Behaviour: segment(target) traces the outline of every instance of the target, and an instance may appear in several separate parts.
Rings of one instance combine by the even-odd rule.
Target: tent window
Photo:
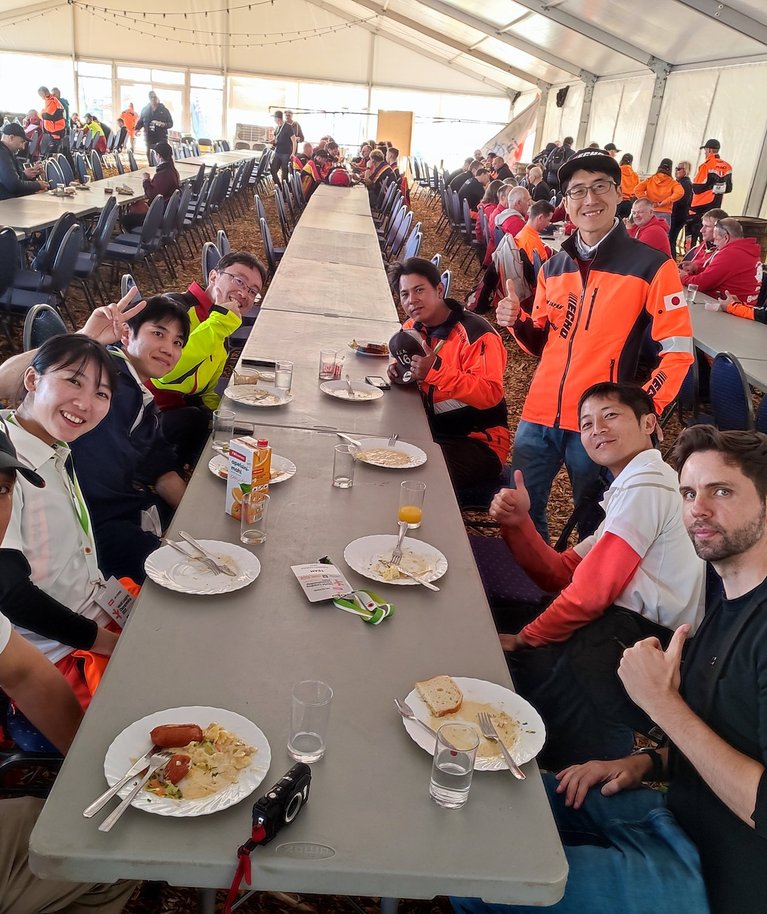
[[[111,79],[112,75],[112,68],[111,64],[105,64],[86,61],[77,61],[77,71],[79,76],[96,77],[101,77]]]

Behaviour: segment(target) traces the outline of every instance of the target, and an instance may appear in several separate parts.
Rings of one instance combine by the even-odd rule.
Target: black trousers
[[[454,489],[461,489],[497,480],[503,468],[500,460],[490,447],[477,439],[468,437],[452,438],[436,436],[435,441],[440,445]]]

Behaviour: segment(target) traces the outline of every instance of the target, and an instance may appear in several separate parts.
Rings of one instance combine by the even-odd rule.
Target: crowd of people
[[[658,451],[659,417],[672,404],[695,357],[685,284],[722,296],[722,307],[755,320],[762,273],[758,247],[720,206],[732,179],[714,138],[705,142],[703,163],[693,179],[689,164],[662,159],[655,173],[642,181],[614,144],[575,150],[567,138],[548,147],[516,175],[502,157],[477,151],[444,182],[474,214],[484,271],[480,301],[495,308],[495,323],[448,295],[436,265],[417,256],[391,265],[388,278],[406,319],[390,342],[392,382],[417,384],[457,495],[482,485],[510,555],[552,598],[538,615],[499,637],[518,690],[540,710],[549,731],[541,762],[571,868],[566,893],[555,911],[632,912],[645,908],[647,894],[661,910],[757,912],[765,825],[765,646],[760,642],[767,588],[767,436],[695,427],[679,435],[671,468]],[[15,702],[6,730],[22,749],[65,751],[119,638],[120,626],[104,611],[104,593],[139,593],[146,557],[157,548],[207,437],[230,337],[257,310],[268,271],[253,253],[227,253],[202,283],[134,303],[133,294],[93,312],[79,332],[60,336],[0,364],[0,398],[21,403],[0,413],[0,684]],[[398,150],[387,142],[366,142],[348,163],[330,135],[310,145],[290,111],[276,111],[271,168],[276,182],[298,173],[307,199],[320,183],[364,183],[376,209],[392,181],[408,192]],[[8,193],[36,182],[35,165],[21,166],[15,155],[39,126],[51,149],[69,128],[61,97],[44,89],[41,124],[6,124],[0,144],[0,184]],[[167,198],[179,185],[167,134],[173,119],[153,92],[140,117],[130,107],[120,117],[127,141],[143,128],[161,163],[144,191]],[[559,553],[550,546],[547,517],[552,481],[563,465],[570,477],[579,543]],[[509,428],[503,373],[516,345],[539,360],[516,428]],[[131,886],[66,888],[69,892],[110,894],[103,910],[120,910]],[[13,845],[0,841],[0,872],[35,811],[19,805]],[[456,912],[528,911],[455,898]],[[543,239],[552,222],[562,223],[566,237],[556,252]],[[648,339],[657,355],[640,385],[639,356]],[[666,740],[634,751],[636,732],[653,739],[660,727]],[[693,242],[678,265],[673,228]],[[670,777],[669,793],[634,788]],[[518,277],[506,269],[514,253],[522,267]],[[123,218],[125,229],[141,223],[136,211]]]

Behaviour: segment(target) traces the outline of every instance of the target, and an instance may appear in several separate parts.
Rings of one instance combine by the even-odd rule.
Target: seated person
[[[550,202],[551,198],[554,194],[550,186],[544,181],[542,167],[535,165],[528,171],[528,188],[533,202],[537,202],[541,201]]]
[[[0,138],[0,200],[29,195],[47,190],[49,186],[47,182],[34,180],[44,170],[41,163],[28,167],[23,167],[18,158],[18,153],[25,147],[27,140],[23,129],[19,124],[9,123],[4,126]]]
[[[679,265],[680,273],[697,274],[710,259],[716,251],[713,240],[713,233],[716,223],[720,220],[728,217],[726,212],[722,209],[716,208],[706,212],[702,218],[701,233],[701,242],[687,253]]]
[[[743,237],[743,228],[737,220],[730,218],[718,220],[713,231],[713,240],[716,250],[700,271],[693,273],[686,272],[682,274],[682,285],[696,284],[700,292],[716,297],[729,293],[746,305],[756,305],[761,287],[762,268],[760,244],[756,239]]]
[[[107,149],[107,137],[101,124],[91,113],[85,114],[85,128],[90,135],[91,141],[88,148],[95,150],[100,153],[105,153]]]
[[[402,176],[398,166],[399,157],[400,153],[398,148],[391,146],[389,146],[385,154],[385,161],[391,168],[395,181],[399,182]]]
[[[634,729],[650,728],[643,715],[628,700],[615,674],[623,647],[651,634],[666,643],[677,625],[688,622],[694,629],[701,620],[704,564],[697,559],[682,522],[682,504],[673,470],[663,460],[651,441],[658,426],[652,398],[639,387],[626,383],[600,382],[583,392],[578,409],[582,445],[591,459],[615,476],[602,501],[606,517],[595,533],[562,554],[552,549],[536,530],[529,513],[530,502],[521,471],[515,471],[516,489],[504,489],[495,496],[490,510],[516,560],[543,590],[559,593],[548,608],[515,635],[501,634],[503,650],[514,652],[509,663],[517,688],[539,709],[547,725],[546,767],[556,767],[593,758],[617,758],[631,751]]]
[[[471,177],[471,166],[474,161],[473,157],[466,158],[462,167],[450,173],[445,181],[446,185],[452,189],[457,191],[463,183]]]
[[[300,173],[301,175],[302,186],[305,198],[308,201],[318,186],[325,181],[332,167],[332,159],[330,153],[324,149],[318,149],[313,156],[303,167]]]
[[[330,156],[332,164],[338,163],[342,159],[339,147],[337,143],[331,139],[328,143],[327,147],[327,151]]]
[[[4,411],[5,430],[23,463],[35,470],[47,483],[43,491],[23,477],[17,481],[12,516],[0,550],[0,608],[22,635],[60,669],[75,690],[83,707],[87,707],[93,688],[85,679],[82,661],[88,653],[110,656],[118,638],[108,627],[113,620],[96,601],[105,582],[99,565],[94,527],[78,476],[72,466],[71,450],[79,438],[96,429],[108,414],[117,383],[114,363],[105,347],[80,333],[53,337],[25,359],[32,362],[23,372],[24,397],[16,411]],[[99,455],[99,474],[107,475],[103,455]]]
[[[628,227],[628,235],[654,248],[671,257],[668,225],[665,221],[654,214],[653,207],[649,200],[645,198],[637,198],[633,203],[631,211],[631,223]]]
[[[495,215],[495,226],[503,232],[515,236],[526,224],[528,214],[532,201],[529,191],[525,188],[511,186],[504,209],[499,208]]]
[[[183,496],[186,485],[180,473],[180,462],[175,449],[164,435],[158,409],[145,383],[152,378],[163,377],[173,370],[189,337],[190,321],[186,308],[171,296],[159,295],[149,298],[144,309],[126,321],[121,333],[120,345],[109,348],[118,379],[112,408],[100,425],[83,435],[73,446],[74,463],[92,519],[100,566],[105,574],[129,577],[141,584],[145,578],[144,561],[160,544],[159,538]],[[129,299],[129,294],[117,305],[124,306]]]
[[[492,158],[492,169],[495,179],[502,181],[507,178],[512,177],[512,172],[502,156],[498,155]]]
[[[469,205],[470,212],[475,213],[484,195],[485,191],[491,180],[490,172],[485,167],[480,167],[475,171],[474,175],[463,184],[458,192],[458,198],[462,206],[463,200],[466,199]]]
[[[367,168],[362,178],[363,183],[367,186],[371,204],[374,208],[381,194],[393,178],[393,173],[391,168],[384,159],[384,153],[379,149],[375,149],[371,152]]]
[[[188,309],[191,329],[189,338],[173,371],[146,383],[162,413],[162,426],[165,437],[175,445],[180,461],[185,465],[195,463],[207,437],[211,414],[219,405],[220,399],[217,388],[228,357],[227,340],[241,326],[243,317],[258,308],[266,275],[266,268],[253,254],[240,251],[224,255],[209,275],[206,289],[194,281],[183,295],[178,294],[173,297]]]
[[[763,725],[767,687],[767,526],[767,436],[754,432],[720,432],[708,425],[686,429],[676,443],[675,461],[679,470],[685,525],[699,557],[708,562],[722,581],[723,591],[709,597],[704,622],[682,658],[689,626],[680,625],[665,652],[652,637],[625,651],[618,672],[627,693],[665,733],[671,745],[658,751],[643,749],[621,760],[586,762],[545,778],[555,818],[560,828],[570,869],[564,897],[553,909],[559,914],[644,914],[647,910],[704,914],[760,914],[764,909],[762,869],[765,855],[765,797],[767,753]],[[454,899],[456,914],[532,914],[539,907],[488,905],[478,899]],[[667,793],[641,787],[644,782],[669,781]]]
[[[655,174],[640,182],[634,187],[634,195],[638,198],[644,198],[649,201],[655,214],[669,226],[671,222],[671,214],[674,203],[684,195],[684,188],[672,176],[673,161],[665,157],[661,161]]]
[[[353,170],[358,174],[363,175],[367,169],[372,149],[374,144],[365,141],[360,148],[360,155],[353,158],[350,163]]]
[[[422,355],[413,355],[408,366],[423,398],[434,440],[441,446],[454,487],[461,488],[497,480],[509,454],[510,440],[503,386],[503,375],[506,363],[506,351],[499,335],[485,319],[464,309],[458,301],[445,298],[439,270],[429,260],[411,257],[403,263],[394,263],[389,271],[390,284],[409,318],[403,325],[403,331],[411,330],[421,338]],[[400,381],[399,365],[393,361],[389,366],[389,377]]]
[[[483,265],[488,266],[491,261],[492,253],[495,247],[494,217],[499,205],[499,192],[504,185],[501,180],[493,180],[486,187],[483,197],[478,206],[477,218],[475,222],[475,236],[480,244],[487,245]],[[488,237],[485,236],[482,220],[480,215],[483,211],[487,224]]]
[[[296,151],[293,155],[291,160],[295,168],[299,170],[303,168],[312,157],[315,152],[311,143],[305,142],[303,145],[301,152]]]
[[[173,151],[169,143],[165,142],[159,142],[153,147],[159,160],[154,177],[150,176],[149,172],[143,172],[143,188],[146,200],[131,204],[131,211],[120,217],[124,231],[128,232],[143,224],[149,204],[158,196],[163,196],[166,206],[174,192],[180,188],[180,178],[174,162]]]
[[[546,261],[554,252],[544,244],[541,238],[541,233],[545,232],[551,223],[552,216],[555,208],[550,202],[541,200],[532,204],[529,210],[527,224],[514,236],[518,248],[526,253],[530,263],[534,265],[534,254],[537,253],[541,261]]]

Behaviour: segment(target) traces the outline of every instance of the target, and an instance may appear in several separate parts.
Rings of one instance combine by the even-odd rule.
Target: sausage
[[[166,780],[175,785],[179,783],[187,774],[191,765],[191,757],[185,754],[174,754],[166,765],[165,774]]]
[[[201,741],[204,736],[203,730],[197,724],[171,724],[157,726],[150,732],[150,737],[154,745],[160,748],[171,748],[184,746],[193,741]]]

